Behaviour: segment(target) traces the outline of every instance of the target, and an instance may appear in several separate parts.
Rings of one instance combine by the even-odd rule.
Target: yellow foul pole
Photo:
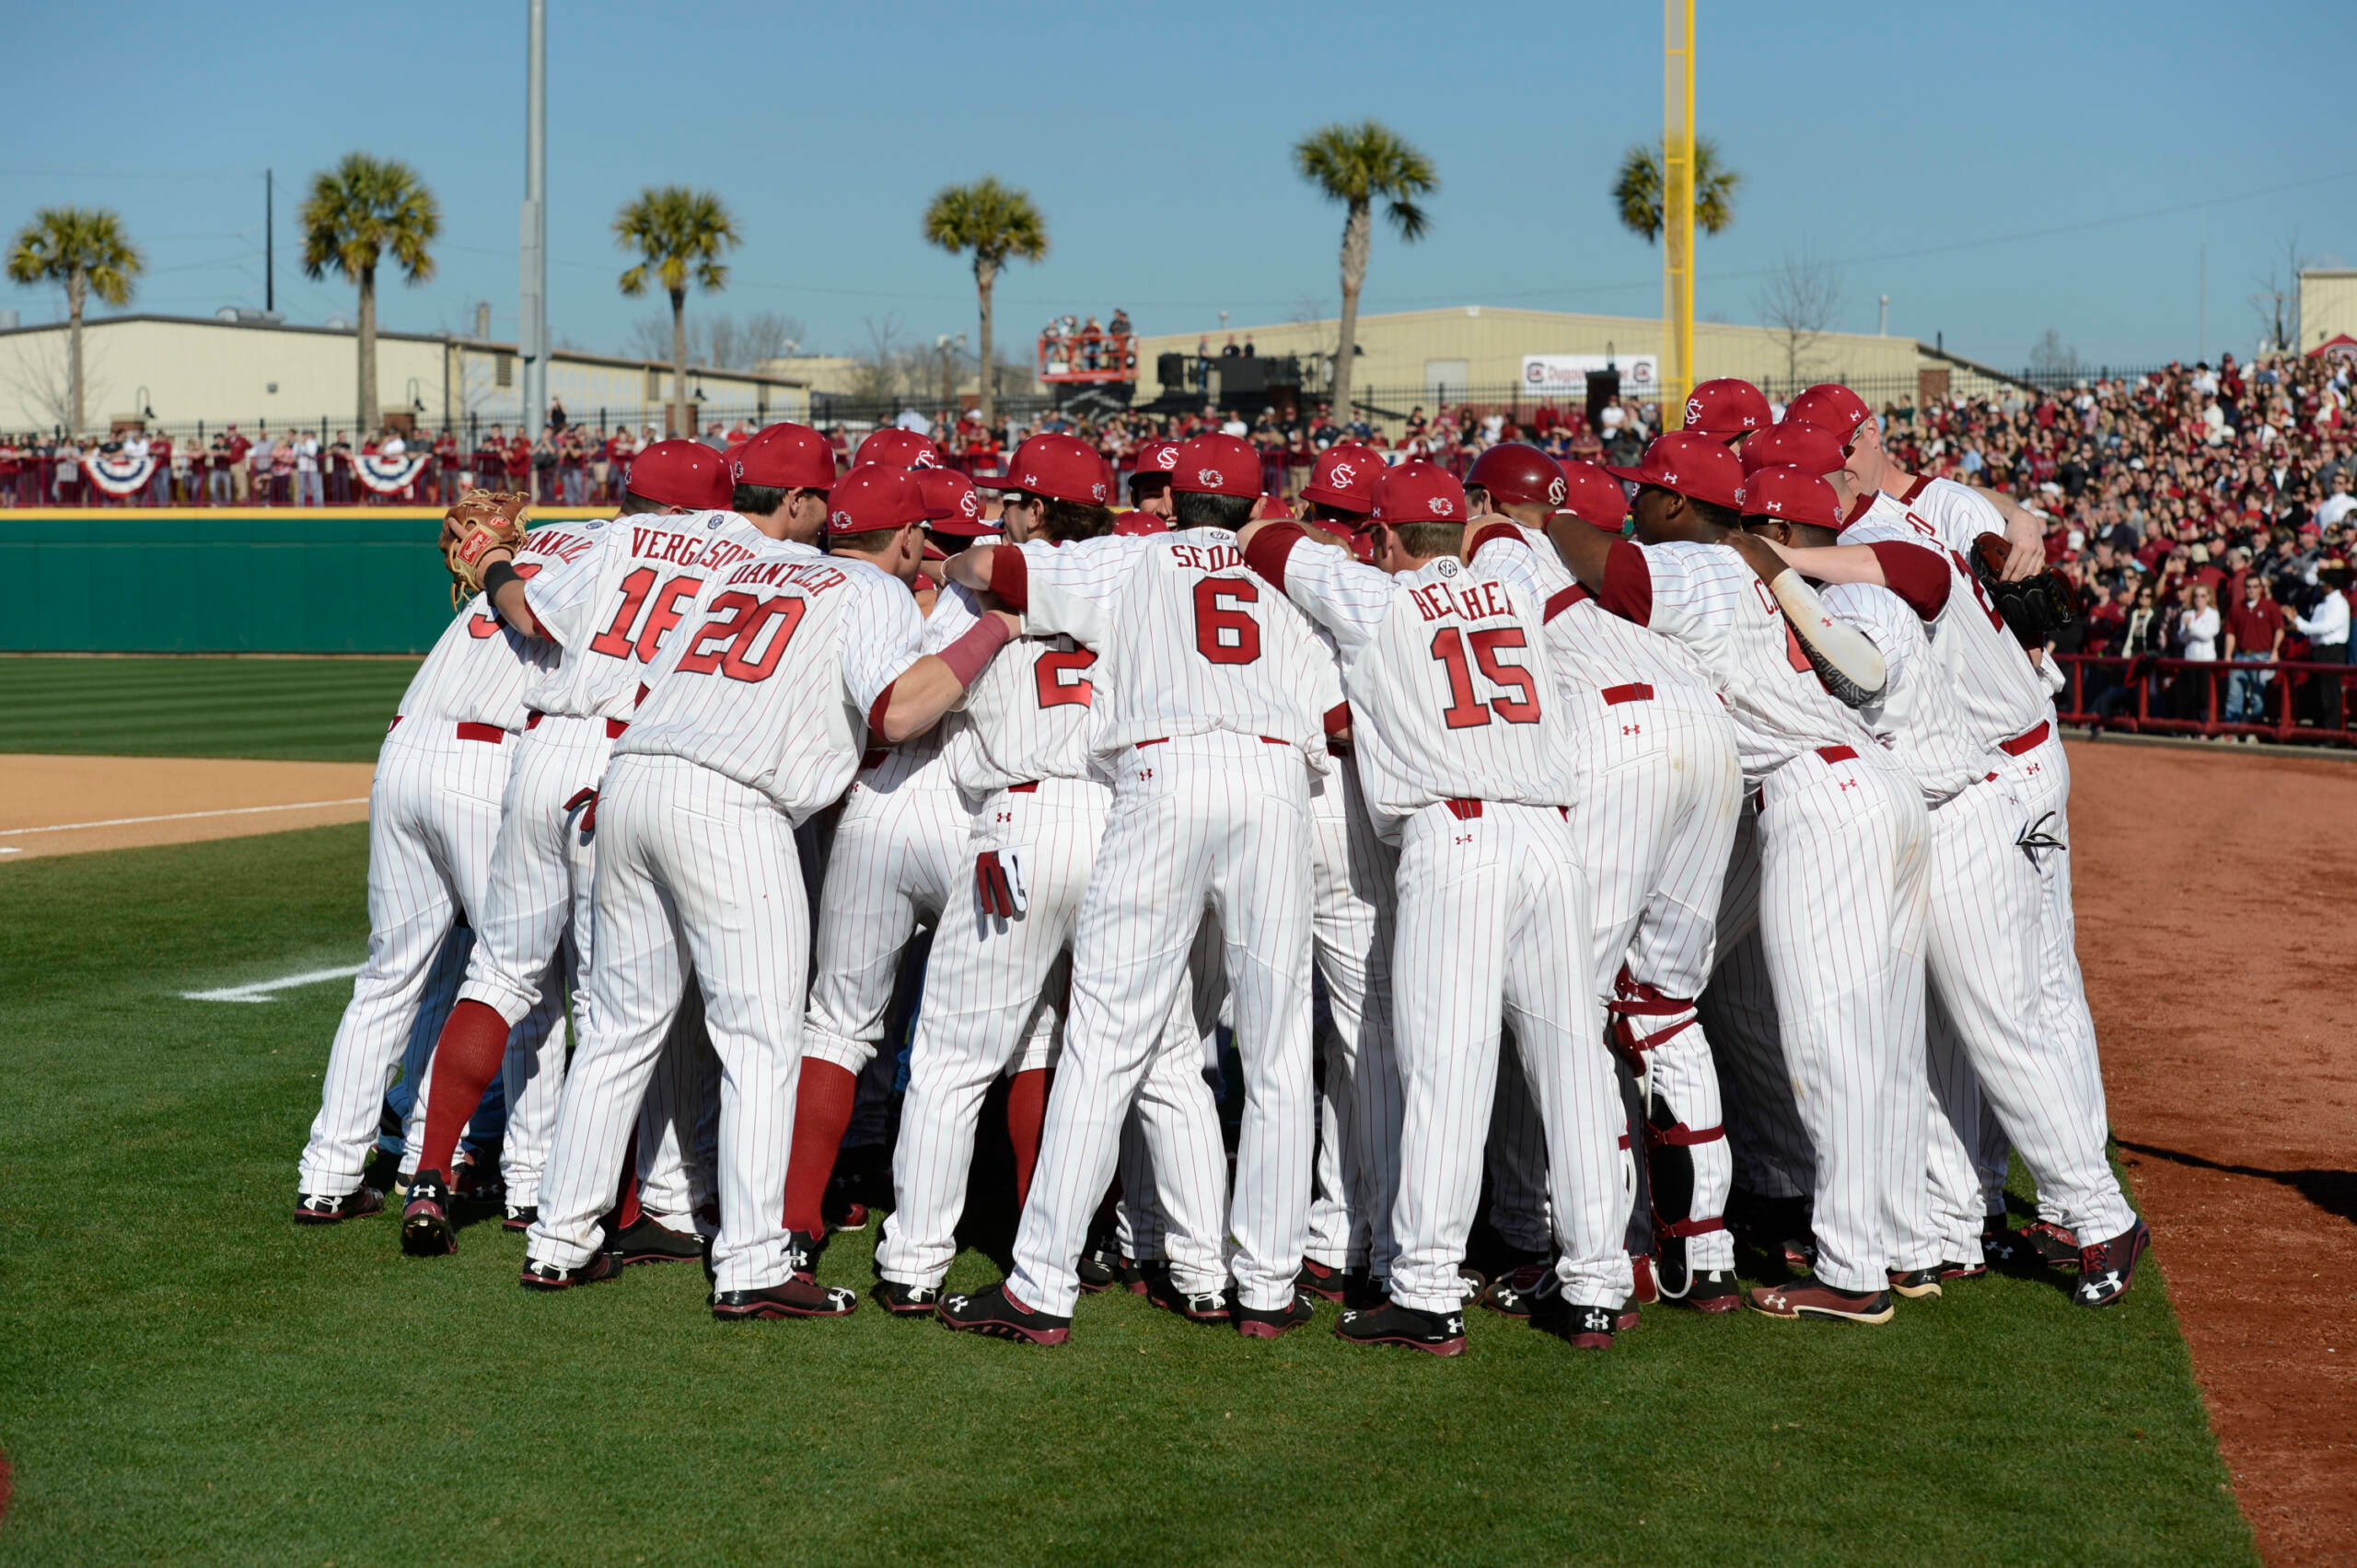
[[[1693,383],[1692,339],[1693,293],[1694,0],[1665,0],[1664,179],[1662,182],[1665,328],[1661,398],[1664,429],[1681,426],[1685,403]]]

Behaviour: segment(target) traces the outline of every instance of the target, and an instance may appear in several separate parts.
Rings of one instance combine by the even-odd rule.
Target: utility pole
[[[1890,296],[1885,293],[1879,296],[1878,336],[1887,336],[1888,305]]]
[[[265,169],[265,312],[274,311],[274,170]]]
[[[522,366],[521,389],[524,425],[528,435],[537,434],[548,410],[548,334],[546,316],[546,0],[528,0],[527,127],[527,193],[522,204],[519,267],[518,350]]]
[[[1692,275],[1694,142],[1694,0],[1664,0],[1665,32],[1663,225],[1665,342],[1665,374],[1660,390],[1663,429],[1682,427],[1685,403],[1693,384],[1692,343],[1693,319]]]
[[[2206,321],[2207,301],[2206,278],[2206,238],[2200,247],[2199,273],[2198,338],[2197,361],[2206,362]]]

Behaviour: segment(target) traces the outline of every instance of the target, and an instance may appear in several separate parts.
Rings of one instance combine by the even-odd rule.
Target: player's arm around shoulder
[[[964,630],[932,652],[925,652],[928,623],[903,586],[879,573],[859,575],[855,598],[842,617],[844,681],[848,699],[868,716],[868,727],[888,744],[899,744],[929,729],[958,704],[997,652],[1022,631],[1020,620],[1004,610],[981,610]]]
[[[1392,600],[1392,583],[1387,574],[1354,559],[1346,550],[1320,541],[1295,520],[1280,518],[1251,522],[1237,535],[1248,568],[1280,589],[1292,603],[1344,647],[1364,641],[1380,626]]]

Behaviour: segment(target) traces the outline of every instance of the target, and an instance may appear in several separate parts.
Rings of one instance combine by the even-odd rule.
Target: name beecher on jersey
[[[682,625],[644,676],[647,691],[627,732],[616,742],[616,755],[659,753],[694,761],[767,796],[797,824],[842,796],[858,768],[868,726],[877,725],[895,682],[921,655],[924,621],[905,584],[865,560],[823,555],[803,544],[759,539],[751,559],[711,575],[680,617]]]

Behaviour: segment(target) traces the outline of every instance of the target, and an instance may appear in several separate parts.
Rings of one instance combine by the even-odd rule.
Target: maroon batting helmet
[[[1533,446],[1521,443],[1504,443],[1491,447],[1478,458],[1465,480],[1466,487],[1482,487],[1493,500],[1509,504],[1537,504],[1553,508],[1563,506],[1569,490],[1562,467],[1551,458]]]

